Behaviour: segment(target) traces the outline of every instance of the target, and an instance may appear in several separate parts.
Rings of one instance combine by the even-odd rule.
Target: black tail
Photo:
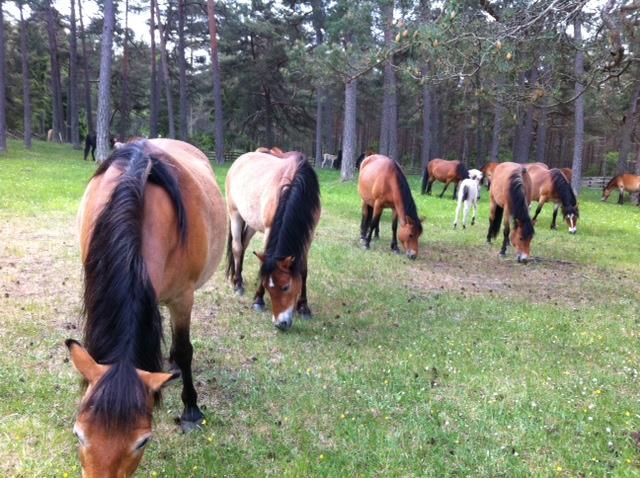
[[[469,187],[468,185],[464,185],[462,193],[462,201],[466,201],[468,199],[469,195]]]
[[[232,246],[232,241],[231,222],[229,221],[228,235],[227,240],[226,256],[227,262],[226,270],[225,274],[227,279],[234,277],[235,273],[235,263],[233,255]]]
[[[496,204],[494,218],[490,222],[488,234],[488,239],[492,239],[496,238],[500,230],[501,224],[502,222],[504,209]]]
[[[425,194],[426,192],[428,182],[429,178],[428,167],[428,163],[426,164],[424,168],[422,177],[421,190],[421,194]]]
[[[134,419],[146,410],[146,394],[134,368],[154,372],[160,371],[162,366],[162,324],[155,291],[151,283],[142,255],[142,228],[144,216],[144,192],[148,182],[162,187],[169,195],[176,209],[178,231],[183,244],[187,233],[186,214],[177,178],[171,166],[148,155],[144,149],[144,142],[126,144],[101,164],[94,175],[100,175],[112,166],[122,171],[110,198],[96,220],[84,267],[84,314],[86,318],[84,330],[84,341],[89,354],[99,363],[113,365],[94,388],[90,398],[83,407],[108,428],[130,428],[138,422]]]
[[[462,161],[459,161],[457,166],[456,167],[456,172],[460,179],[461,180],[467,179],[468,177],[468,171],[465,165]]]
[[[560,198],[562,207],[563,215],[566,216],[570,214],[579,215],[577,204],[577,200],[571,185],[562,171],[554,168],[550,171],[554,188]]]
[[[527,202],[525,189],[522,176],[528,174],[525,168],[521,168],[522,172],[518,171],[514,172],[510,178],[509,185],[509,191],[511,215],[517,220],[522,228],[522,239],[527,240],[532,238],[534,234],[534,228],[529,213],[529,206]]]

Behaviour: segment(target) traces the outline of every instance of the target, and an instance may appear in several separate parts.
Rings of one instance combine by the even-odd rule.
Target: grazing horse
[[[407,257],[414,259],[418,256],[419,238],[423,230],[421,220],[418,216],[416,206],[408,183],[404,174],[397,163],[386,156],[376,154],[368,157],[361,163],[358,188],[362,201],[361,239],[364,243],[365,248],[369,249],[373,231],[379,226],[380,217],[384,208],[391,208],[393,212],[391,249],[395,252],[399,252],[398,245],[398,238],[405,249]],[[398,223],[400,223],[400,231],[398,232]]]
[[[329,162],[330,164],[330,169],[333,169],[333,165],[335,160],[337,159],[337,155],[333,155],[326,153],[324,153],[322,157],[323,157],[323,160],[321,164],[321,168],[324,169],[326,163]]]
[[[603,190],[603,195],[601,199],[603,201],[607,201],[612,191],[618,188],[619,192],[618,204],[623,204],[623,196],[625,191],[631,193],[640,192],[640,176],[625,173],[616,176],[612,178]],[[640,205],[640,197],[639,199],[638,205]]]
[[[90,151],[93,161],[95,161],[95,152],[97,145],[97,136],[95,131],[90,131],[87,135],[85,139],[84,158],[82,158],[86,161]],[[114,134],[109,136],[110,147],[113,149],[116,143]],[[123,144],[122,142],[118,144]]]
[[[117,477],[131,476],[139,462],[152,433],[152,414],[160,389],[171,380],[183,375],[182,399],[185,406],[180,422],[184,430],[195,429],[204,416],[198,407],[191,369],[192,349],[189,333],[194,291],[205,283],[215,270],[222,256],[227,222],[223,199],[207,157],[195,147],[179,141],[155,139],[128,144],[117,150],[98,167],[85,192],[79,211],[80,245],[84,269],[84,347],[74,340],[66,341],[73,364],[87,384],[74,427],[78,441],[84,477],[110,476]],[[158,303],[166,303],[171,315],[172,342],[169,357],[176,370],[172,373],[162,373],[162,320]]]
[[[240,294],[244,292],[242,269],[245,251],[256,231],[265,232],[265,253],[255,253],[261,262],[259,287],[255,295],[253,308],[260,311],[265,310],[264,295],[266,289],[271,297],[274,325],[281,330],[288,330],[293,322],[294,309],[305,318],[311,318],[311,312],[308,306],[306,289],[308,252],[320,214],[320,193],[318,180],[315,172],[302,153],[293,152],[285,153],[281,161],[275,161],[268,155],[254,152],[242,155],[233,163],[226,177],[226,193],[230,224],[227,245],[227,278],[231,279],[236,292]]]
[[[548,169],[538,164],[527,166],[527,171],[532,183],[531,201],[537,201],[538,205],[536,211],[532,220],[534,224],[545,203],[551,201],[555,204],[551,226],[551,229],[558,229],[556,224],[558,209],[562,207],[562,214],[571,234],[577,233],[577,224],[579,216],[579,210],[576,197],[570,183],[564,174],[560,169]]]
[[[432,159],[427,165],[423,173],[421,191],[422,194],[431,194],[432,185],[436,180],[446,183],[439,197],[442,198],[450,183],[454,183],[453,197],[455,200],[456,191],[458,183],[468,177],[468,173],[464,164],[458,160],[450,161],[442,159]]]
[[[483,175],[478,169],[473,169],[469,170],[469,177],[461,182],[458,191],[458,200],[453,227],[456,228],[460,211],[464,202],[463,223],[463,229],[465,229],[469,211],[472,206],[474,210],[471,222],[474,226],[477,213],[478,201],[480,197],[480,186],[482,183]]]
[[[486,180],[486,186],[488,190],[490,188],[491,180],[494,172],[499,163],[495,162],[487,162],[480,170],[483,176],[481,184]]]
[[[487,242],[490,243],[492,239],[496,238],[502,221],[504,229],[504,236],[500,255],[504,257],[509,240],[516,248],[518,262],[526,263],[530,254],[530,244],[534,234],[534,227],[529,215],[529,208],[532,184],[526,168],[519,164],[510,162],[501,163],[495,168],[490,189],[490,223],[487,236]],[[514,229],[510,234],[510,222],[512,218],[514,223]]]
[[[564,168],[560,168],[560,169],[565,176],[569,183],[571,183],[572,179],[572,172],[573,174],[572,168],[568,168],[566,167]]]

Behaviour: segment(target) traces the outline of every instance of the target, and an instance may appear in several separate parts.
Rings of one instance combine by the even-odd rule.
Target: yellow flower
[[[202,423],[203,426],[207,424],[207,422],[205,418],[204,420],[203,418]]]
[[[625,416],[628,416],[626,417],[630,416],[630,412],[628,411],[626,411],[625,414]]]
[[[324,459],[324,455],[322,454],[320,454],[319,457],[320,460],[323,460]]]
[[[68,478],[69,476],[70,475],[66,472],[63,473],[63,478]]]
[[[341,414],[341,419],[345,419],[346,415],[345,417],[345,414]]]
[[[562,470],[562,468],[559,464],[557,467],[556,465],[556,470],[557,472],[561,472]]]

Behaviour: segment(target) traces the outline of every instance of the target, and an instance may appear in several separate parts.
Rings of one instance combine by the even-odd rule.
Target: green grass
[[[531,251],[539,260],[525,267],[497,257],[498,245],[485,245],[489,195],[484,191],[477,225],[465,231],[452,230],[454,201],[416,195],[419,212],[427,217],[418,261],[390,254],[390,213],[385,214],[380,238],[367,253],[358,246],[360,206],[355,183],[340,183],[337,173],[321,171],[323,214],[310,255],[309,300],[315,319],[296,322],[289,334],[275,331],[269,316],[250,311],[251,287],[255,284],[256,262],[249,254],[246,265],[247,297],[235,298],[220,270],[197,295],[193,321],[194,375],[207,421],[202,432],[182,435],[172,420],[181,412],[180,383],[166,390],[164,406],[155,413],[155,435],[140,467],[140,476],[199,477],[224,476],[640,476],[640,458],[631,433],[640,430],[638,367],[640,208],[599,202],[599,191],[582,192],[581,219],[577,236],[548,229],[552,209],[548,205],[540,217]],[[0,350],[0,477],[80,476],[71,426],[81,391],[62,343],[68,336],[79,338],[80,270],[75,235],[75,212],[93,166],[67,147],[35,142],[33,152],[24,152],[17,142],[9,142],[9,156],[0,158]],[[215,168],[221,185],[227,168]],[[409,178],[414,191],[418,191],[419,177]],[[257,238],[250,247],[259,251],[262,238]]]

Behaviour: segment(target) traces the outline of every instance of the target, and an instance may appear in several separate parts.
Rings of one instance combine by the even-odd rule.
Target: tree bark
[[[208,0],[208,22],[210,38],[212,75],[213,79],[215,133],[216,161],[219,165],[224,163],[224,146],[223,123],[223,119],[222,98],[220,69],[218,55],[217,30],[217,23],[215,9],[215,0]]]
[[[149,98],[150,108],[150,121],[149,126],[150,134],[150,138],[156,138],[158,134],[159,93],[159,90],[157,68],[157,57],[155,35],[156,26],[155,23],[155,0],[150,0],[150,49],[151,63],[150,67],[151,71],[150,100]]]
[[[166,46],[165,31],[165,27],[163,27],[159,8],[158,1],[154,2],[157,23],[160,35],[160,44],[161,64],[165,94],[167,105],[169,138],[175,138],[175,127],[173,101],[171,89],[169,69]]]
[[[316,118],[315,141],[315,163],[318,167],[322,161],[323,117],[324,111],[324,88],[318,87],[316,90]]]
[[[573,173],[572,178],[572,185],[575,191],[579,194],[581,187],[582,161],[583,157],[584,139],[584,94],[584,87],[582,83],[584,74],[584,54],[582,42],[582,22],[580,13],[574,18],[574,37],[577,50],[575,60],[575,75],[576,79],[575,86],[575,94],[577,98],[575,101],[575,119],[574,142],[574,148],[572,166]]]
[[[104,0],[104,20],[101,44],[100,69],[98,99],[97,126],[97,152],[96,159],[99,163],[103,161],[109,156],[110,116],[110,92],[112,57],[112,49],[115,20],[115,14],[113,0]]]
[[[32,149],[32,115],[30,87],[29,64],[27,41],[27,25],[23,15],[23,6],[22,2],[17,2],[20,16],[20,42],[22,66],[23,98],[23,121],[24,143],[26,149]],[[0,61],[0,65],[4,72],[4,65]],[[0,11],[2,1],[0,0]],[[1,50],[5,51],[3,45]],[[1,16],[0,12],[0,21],[2,21]]]
[[[324,101],[324,109],[323,114],[325,119],[324,121],[325,125],[324,130],[326,151],[332,154],[336,154],[336,116],[334,113],[334,105],[332,96],[328,90],[327,90]]]
[[[82,47],[83,57],[84,88],[85,104],[85,110],[88,132],[94,131],[93,124],[91,90],[90,78],[88,62],[88,55],[85,34],[81,0],[78,0],[78,9],[80,25],[80,34]]]
[[[342,181],[352,180],[354,176],[356,147],[356,119],[357,105],[356,101],[357,93],[357,79],[351,79],[346,81],[345,86],[345,100],[342,151],[341,176]]]
[[[119,110],[120,114],[119,133],[118,135],[121,142],[126,142],[129,134],[130,120],[129,76],[129,40],[128,19],[129,1],[125,0],[125,17],[122,62],[122,89]]]
[[[0,0],[0,153],[4,153],[7,147],[6,140],[6,70],[5,47],[4,14],[3,16],[3,0]]]
[[[621,138],[617,168],[618,174],[621,174],[629,170],[627,160],[632,147],[632,138],[638,119],[638,102],[640,98],[640,83],[634,91],[632,95],[631,102],[625,113],[621,133]]]
[[[71,0],[70,5],[70,24],[69,47],[69,92],[70,128],[70,138],[73,149],[81,149],[80,143],[79,120],[78,94],[77,75],[77,36],[76,25],[75,0]]]
[[[432,129],[431,121],[432,107],[431,90],[430,86],[425,82],[422,88],[423,104],[422,138],[421,159],[421,169],[427,168],[426,167],[431,158],[431,127]],[[422,70],[422,76],[425,77],[429,75],[429,65],[425,65]]]
[[[186,0],[179,0],[178,15],[178,51],[179,77],[179,139],[186,140],[188,136],[188,126],[187,122],[188,104],[187,79],[187,65],[185,55],[186,44],[185,39]]]
[[[392,56],[386,63],[384,69],[384,77],[383,100],[381,125],[380,134],[380,153],[398,161],[397,104],[396,75]],[[389,52],[393,47],[393,20],[394,0],[387,0],[387,2],[382,8],[382,14],[385,24],[385,29],[384,33],[385,41],[385,47]]]
[[[265,123],[265,147],[271,148],[275,146],[274,142],[273,121],[273,107],[270,90],[267,86],[263,84],[263,90],[265,105],[265,113],[264,117]]]
[[[540,110],[540,116],[538,121],[538,125],[536,135],[536,162],[547,163],[546,153],[546,149],[548,130],[548,107],[545,105],[548,104],[548,100],[545,100],[545,104]]]
[[[489,158],[491,162],[499,162],[500,150],[500,146],[502,135],[502,131],[503,119],[505,111],[504,106],[497,100],[494,106],[494,121],[492,135],[492,140],[490,154],[490,158]]]
[[[47,30],[49,42],[49,49],[51,65],[51,80],[53,103],[53,112],[52,125],[54,141],[59,142],[61,141],[64,125],[64,116],[62,102],[62,90],[60,74],[60,69],[58,55],[57,36],[56,38],[57,29],[51,0],[47,0],[46,6],[47,10]]]

